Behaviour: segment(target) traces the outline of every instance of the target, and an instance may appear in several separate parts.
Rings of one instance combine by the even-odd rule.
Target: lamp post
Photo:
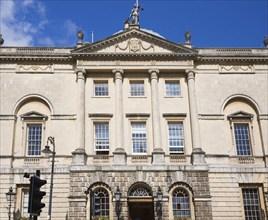
[[[42,153],[46,154],[48,156],[52,154],[52,161],[51,174],[50,189],[49,202],[48,215],[47,219],[50,220],[51,220],[52,201],[53,185],[54,171],[55,155],[56,155],[55,148],[55,138],[50,136],[49,136],[47,140],[47,146],[46,144],[45,149],[42,150]],[[53,146],[53,150],[51,152],[50,148],[49,143]]]
[[[161,220],[162,218],[162,208],[163,192],[161,190],[160,186],[158,187],[157,196],[157,201],[156,208],[158,219]]]
[[[11,211],[12,203],[16,194],[15,191],[14,193],[12,187],[10,187],[8,192],[6,194],[6,198],[9,203],[8,210],[8,219],[11,220]]]
[[[117,187],[116,192],[114,194],[116,202],[115,211],[116,211],[117,219],[120,220],[121,204],[121,193],[118,186]]]

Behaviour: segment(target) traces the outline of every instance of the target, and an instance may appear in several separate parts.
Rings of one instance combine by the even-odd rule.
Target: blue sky
[[[185,42],[184,35],[185,31],[189,30],[192,35],[191,43],[196,47],[254,47],[258,48],[263,47],[263,43],[264,35],[268,35],[268,0],[231,0],[229,1],[213,0],[142,0],[140,1],[144,8],[140,15],[140,24],[141,28],[152,30],[158,33],[167,39],[174,42],[181,43]],[[91,42],[91,32],[94,31],[94,41],[108,37],[122,29],[125,21],[129,15],[136,0],[1,0],[1,27],[0,31],[5,41],[4,46],[43,46],[70,47],[75,46],[77,41],[76,34],[79,29],[83,29],[85,33],[85,41]]]

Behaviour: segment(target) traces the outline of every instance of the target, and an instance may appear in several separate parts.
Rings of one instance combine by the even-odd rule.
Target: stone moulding
[[[43,73],[48,74],[46,73],[52,74],[54,72],[54,68],[53,64],[40,65],[34,64],[27,65],[23,64],[17,64],[16,69],[16,73],[25,73],[23,74],[32,73]]]
[[[253,65],[219,65],[219,73],[231,74],[240,73],[254,74],[255,73],[255,69]]]

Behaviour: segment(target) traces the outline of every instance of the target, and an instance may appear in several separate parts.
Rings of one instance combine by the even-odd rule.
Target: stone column
[[[153,163],[155,164],[164,163],[164,153],[162,149],[161,136],[160,117],[159,109],[158,94],[158,80],[159,70],[157,69],[151,69],[147,71],[150,75],[151,85],[151,103],[152,103],[151,107],[152,111],[153,137],[153,145],[154,149],[153,154]]]
[[[205,163],[205,154],[202,150],[201,148],[200,133],[198,116],[197,101],[195,87],[195,72],[192,70],[186,70],[188,83],[188,93],[189,101],[190,117],[191,123],[192,141],[193,145],[192,162],[194,164],[200,164]]]
[[[124,71],[121,69],[115,69],[112,71],[115,75],[115,90],[116,88],[115,96],[115,127],[116,139],[115,141],[116,145],[116,149],[114,153],[114,163],[117,164],[125,164],[126,162],[126,154],[124,150],[124,138],[123,113],[123,88],[122,90],[123,82],[123,77]]]
[[[85,152],[85,77],[86,71],[83,69],[78,69],[76,70],[77,78],[77,123],[76,132],[77,138],[76,140],[77,148],[73,153],[72,151],[73,157],[73,164],[86,164],[86,156],[87,156]]]

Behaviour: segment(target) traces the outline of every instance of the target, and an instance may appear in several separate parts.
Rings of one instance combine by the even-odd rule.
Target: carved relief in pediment
[[[154,49],[154,44],[149,43],[145,42],[142,41],[136,38],[132,38],[128,40],[117,44],[115,46],[115,52],[130,52],[134,53],[143,52],[155,52]]]

